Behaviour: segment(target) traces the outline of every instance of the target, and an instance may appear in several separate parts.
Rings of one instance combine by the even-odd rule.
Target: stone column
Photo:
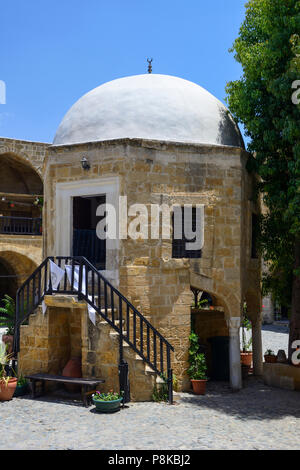
[[[262,323],[261,318],[257,318],[256,320],[252,322],[252,339],[253,361],[253,371],[254,375],[263,375],[263,371],[262,348],[262,344],[261,325]]]
[[[241,362],[240,349],[240,336],[239,332],[240,326],[240,317],[232,317],[226,320],[228,325],[230,338],[229,343],[229,356],[230,378],[230,385],[233,390],[240,390],[242,387]]]
[[[274,304],[271,295],[268,296],[263,298],[262,302],[263,306],[263,321],[268,324],[272,324],[274,321]]]

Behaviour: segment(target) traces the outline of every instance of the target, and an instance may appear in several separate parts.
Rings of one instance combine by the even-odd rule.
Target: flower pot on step
[[[8,384],[4,379],[0,379],[0,401],[6,401],[11,400],[14,394],[17,384],[18,379],[15,377],[13,377],[8,380]]]
[[[266,363],[276,363],[277,361],[277,357],[274,355],[264,355],[264,359]]]
[[[252,363],[253,352],[241,352],[241,363],[250,367],[251,367]]]
[[[207,380],[199,380],[191,379],[192,386],[193,390],[194,393],[198,395],[204,395],[206,391],[206,384]]]

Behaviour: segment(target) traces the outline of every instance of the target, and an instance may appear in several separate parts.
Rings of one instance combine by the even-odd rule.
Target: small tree
[[[4,307],[0,307],[0,327],[7,327],[7,331],[6,334],[9,335],[13,335],[14,333],[15,315],[15,303],[13,299],[8,295],[6,294],[2,300]]]
[[[206,362],[204,354],[199,352],[199,339],[196,333],[192,332],[189,337],[190,342],[189,355],[189,362],[190,366],[187,372],[190,378],[194,380],[206,380],[207,378],[206,374],[207,368]]]
[[[240,29],[239,34],[233,45],[236,60],[242,65],[243,74],[240,80],[229,82],[226,89],[228,95],[227,100],[231,111],[236,120],[245,126],[246,134],[250,139],[248,149],[256,158],[249,158],[248,169],[256,172],[261,178],[258,188],[261,193],[268,213],[261,218],[261,229],[260,246],[261,252],[268,265],[268,273],[265,277],[265,286],[270,290],[277,285],[279,296],[291,296],[291,316],[289,346],[296,339],[300,339],[300,124],[300,107],[296,100],[292,101],[293,87],[300,78],[300,0],[250,0],[246,5],[246,17]],[[291,355],[291,347],[289,347],[289,358]]]

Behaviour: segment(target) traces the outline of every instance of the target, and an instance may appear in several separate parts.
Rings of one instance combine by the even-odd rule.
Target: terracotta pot
[[[67,377],[82,378],[81,359],[80,357],[72,357],[67,363],[62,372],[63,376]],[[81,386],[65,384],[65,388],[69,391],[71,392],[75,392],[79,390]]]
[[[207,380],[197,380],[191,379],[192,386],[193,390],[194,393],[198,395],[204,395],[206,391],[206,384]]]
[[[241,363],[243,364],[251,367],[252,363],[253,352],[241,352]]]
[[[11,378],[10,378],[7,385],[3,379],[0,379],[0,401],[6,401],[11,400],[14,394],[17,384],[18,379],[15,377]]]
[[[277,361],[277,357],[274,355],[264,355],[265,362],[268,363],[276,363]]]
[[[13,342],[14,336],[12,335],[3,335],[2,337],[2,341],[7,347],[7,353],[10,354],[12,353],[13,347]]]

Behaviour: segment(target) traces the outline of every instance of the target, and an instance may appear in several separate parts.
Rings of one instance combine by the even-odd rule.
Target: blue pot
[[[14,393],[14,397],[22,396],[28,393],[28,384],[23,384],[25,385],[17,385],[17,386]]]
[[[96,407],[96,410],[103,413],[111,413],[120,410],[120,405],[123,399],[124,398],[120,398],[116,400],[108,401],[102,401],[98,400],[93,397],[93,402]]]

